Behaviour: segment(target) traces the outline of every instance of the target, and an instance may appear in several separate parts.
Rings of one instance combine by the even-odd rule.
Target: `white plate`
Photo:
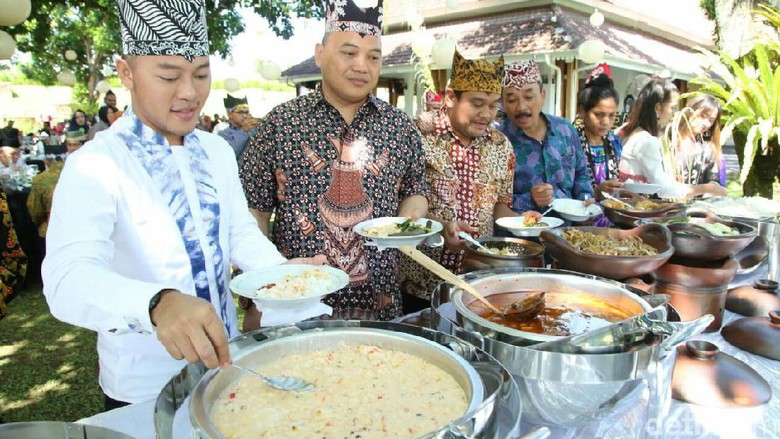
[[[524,226],[524,216],[518,216],[516,217],[505,217],[499,218],[496,222],[496,224],[505,229],[509,230],[513,235],[523,237],[534,237],[539,236],[542,231],[553,229],[562,225],[565,222],[559,218],[553,217],[542,217],[539,221],[548,224],[547,226]]]
[[[624,189],[635,193],[649,195],[657,194],[656,193],[663,188],[663,185],[657,184],[636,183],[632,183],[626,182],[624,185]]]
[[[261,304],[276,308],[302,308],[308,306],[313,302],[317,302],[324,296],[344,288],[349,283],[349,277],[347,273],[339,269],[328,266],[323,266],[284,264],[259,270],[255,270],[242,273],[231,280],[229,286],[233,293],[257,301]],[[330,276],[328,280],[311,280],[313,288],[310,293],[304,296],[292,298],[275,298],[257,297],[257,290],[265,285],[283,282],[287,276],[300,276],[303,272],[315,269],[320,269]]]
[[[416,220],[416,224],[423,226],[429,221],[433,224],[430,232],[423,234],[411,236],[372,236],[365,233],[364,228],[382,226],[393,223],[400,224],[408,219],[404,217],[383,217],[365,221],[358,224],[353,227],[354,231],[367,239],[375,242],[378,246],[386,248],[395,248],[405,246],[416,246],[429,237],[442,231],[443,226],[439,222],[422,218]]]
[[[596,204],[592,204],[586,207],[584,205],[582,200],[570,199],[555,199],[552,204],[553,209],[564,219],[575,222],[583,222],[594,218],[602,213],[601,207]]]

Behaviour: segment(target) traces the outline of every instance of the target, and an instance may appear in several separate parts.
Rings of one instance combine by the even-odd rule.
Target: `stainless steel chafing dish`
[[[469,399],[469,407],[465,415],[425,437],[469,437],[492,438],[518,437],[521,408],[519,390],[506,369],[488,354],[453,336],[425,328],[396,323],[348,321],[311,321],[289,326],[270,328],[245,335],[231,341],[230,346],[233,361],[246,366],[255,366],[288,355],[319,349],[338,344],[370,344],[390,349],[401,350],[426,359],[451,374],[464,389]],[[166,385],[157,400],[155,412],[155,428],[159,437],[172,437],[173,418],[189,395],[189,412],[194,434],[204,438],[222,438],[209,420],[210,409],[220,393],[237,378],[238,374],[232,369],[206,371],[204,367],[190,365]]]

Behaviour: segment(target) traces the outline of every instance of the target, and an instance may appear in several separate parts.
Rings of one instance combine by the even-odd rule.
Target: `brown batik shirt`
[[[388,320],[401,315],[401,304],[398,279],[398,250],[377,251],[375,247],[365,246],[365,239],[353,232],[352,227],[362,221],[373,218],[397,215],[400,201],[414,195],[425,195],[426,188],[420,135],[414,124],[406,114],[373,96],[359,109],[352,123],[348,125],[336,108],[326,101],[319,89],[278,106],[266,117],[244,152],[244,163],[240,172],[249,207],[265,212],[276,211],[272,240],[286,258],[311,257],[317,254],[326,254],[329,264],[347,272],[350,277],[349,285],[323,301],[334,308],[333,318],[349,319]]]
[[[447,221],[463,221],[478,229],[477,233],[472,234],[475,238],[493,236],[494,228],[493,212],[496,204],[501,203],[511,207],[515,159],[511,144],[502,133],[489,126],[483,135],[474,139],[469,146],[464,146],[454,134],[445,107],[437,111],[423,113],[415,120],[423,138],[424,158],[428,188],[429,216]],[[427,299],[440,280],[406,256],[401,254],[402,288],[408,293]],[[462,272],[463,251],[454,252],[444,248],[428,248],[423,246],[420,250],[455,273]]]

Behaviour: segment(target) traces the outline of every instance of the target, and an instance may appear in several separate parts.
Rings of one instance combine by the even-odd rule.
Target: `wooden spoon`
[[[504,313],[492,304],[480,293],[472,286],[426,255],[414,247],[408,246],[400,246],[399,250],[416,261],[418,263],[429,270],[442,279],[451,283],[469,293],[478,299],[490,310],[497,314],[505,315]]]

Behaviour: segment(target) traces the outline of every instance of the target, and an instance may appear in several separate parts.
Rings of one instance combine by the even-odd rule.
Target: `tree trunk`
[[[755,158],[751,169],[743,186],[743,194],[746,196],[759,196],[780,201],[780,147],[777,137],[770,141],[768,153],[764,155],[757,154]],[[746,142],[746,134],[741,132],[734,131],[733,136],[735,144],[735,148],[740,166],[744,167],[744,146]]]

